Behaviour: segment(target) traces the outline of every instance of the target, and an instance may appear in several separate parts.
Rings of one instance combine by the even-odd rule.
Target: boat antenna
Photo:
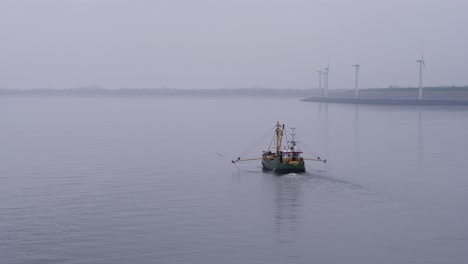
[[[294,150],[294,148],[296,144],[295,139],[294,141],[295,133],[295,129],[297,128],[293,127],[291,128],[292,132],[291,131],[292,140],[289,142],[291,143],[290,150]]]

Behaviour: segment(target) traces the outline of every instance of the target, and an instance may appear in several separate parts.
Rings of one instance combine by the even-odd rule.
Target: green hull
[[[274,158],[272,159],[264,158],[262,159],[262,163],[263,169],[276,172],[279,173],[301,173],[305,172],[305,165],[302,159],[300,159],[297,161],[280,160],[279,156]]]

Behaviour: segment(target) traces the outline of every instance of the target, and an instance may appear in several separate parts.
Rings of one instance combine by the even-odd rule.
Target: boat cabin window
[[[283,157],[289,158],[290,157],[298,157],[299,155],[299,153],[298,152],[294,152],[290,153],[292,152],[288,152],[284,153],[283,151]]]

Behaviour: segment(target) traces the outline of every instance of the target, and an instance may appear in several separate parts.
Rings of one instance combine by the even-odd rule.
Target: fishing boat
[[[285,126],[277,122],[274,131],[272,140],[267,150],[263,152],[261,158],[253,158],[243,159],[239,156],[236,160],[232,160],[232,163],[235,163],[244,161],[261,160],[263,170],[272,171],[276,173],[304,173],[306,170],[305,160],[317,161],[325,163],[327,161],[319,157],[315,158],[302,158],[303,151],[299,148],[295,139],[295,128],[291,128],[291,133],[292,139],[283,144],[284,138]]]

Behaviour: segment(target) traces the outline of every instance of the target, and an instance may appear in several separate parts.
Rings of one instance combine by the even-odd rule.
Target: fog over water
[[[360,87],[418,86],[419,66],[416,62],[423,50],[427,68],[422,85],[467,85],[468,31],[466,20],[467,1],[453,0],[401,0],[383,1],[361,0],[350,1],[340,0],[289,0],[225,0],[153,0],[1,0],[0,5],[0,88],[19,89],[52,88],[56,89],[95,86],[107,88],[157,88],[164,87],[186,89],[242,88],[255,87],[304,89],[317,86],[317,69],[330,65],[329,85],[330,89],[354,87],[354,64],[360,63]]]
[[[0,104],[0,202],[0,258],[2,263],[281,263],[466,263],[468,259],[468,209],[467,205],[468,109],[464,107],[413,107],[322,104],[300,102],[297,98],[161,97],[146,98],[104,97],[0,97]],[[287,128],[295,127],[300,143],[309,145],[314,154],[328,159],[326,165],[308,162],[307,173],[280,176],[262,171],[259,161],[234,166],[230,161],[275,125],[276,121],[284,122]]]
[[[360,64],[359,87],[416,87],[419,82],[419,60],[424,56],[423,86],[468,86],[468,29],[466,19],[468,1],[448,0],[381,1],[269,0],[0,0],[0,221],[0,264],[171,263],[331,263],[390,264],[399,263],[468,264],[468,107],[429,107],[348,105],[301,102],[302,96],[319,85],[317,71],[329,66],[329,89],[355,88],[354,64]],[[295,130],[305,157],[327,159],[327,164],[307,162],[307,173],[279,175],[263,171],[259,161],[232,164],[231,159],[258,157],[268,146],[268,140],[244,155],[246,150],[278,121]]]

